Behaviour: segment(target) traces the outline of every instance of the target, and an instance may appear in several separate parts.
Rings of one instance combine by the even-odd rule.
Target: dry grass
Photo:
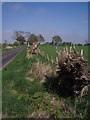
[[[45,119],[50,117],[48,112],[40,110],[36,111],[38,112],[33,112],[30,116],[29,114],[29,118],[36,118],[41,119]]]
[[[49,64],[47,65],[44,63],[38,61],[38,62],[34,64],[33,68],[27,73],[27,78],[28,80],[32,80],[34,78],[32,77],[37,77],[37,75],[40,79],[40,83],[44,83],[47,76],[51,76],[53,74],[53,70],[51,66]]]

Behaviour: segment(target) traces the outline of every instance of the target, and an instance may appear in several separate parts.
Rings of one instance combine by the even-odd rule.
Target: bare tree
[[[44,37],[40,34],[38,36],[38,42],[41,43],[45,42],[45,41]]]

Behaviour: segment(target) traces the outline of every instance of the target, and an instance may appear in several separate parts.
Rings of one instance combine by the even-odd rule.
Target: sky
[[[54,35],[58,35],[62,38],[63,42],[68,41],[70,41],[74,43],[84,43],[86,39],[87,41],[88,39],[88,3],[86,2],[64,2],[3,2],[2,7],[2,35],[3,43],[5,39],[6,41],[7,39],[8,43],[12,43],[14,42],[13,38],[12,40],[13,32],[17,30],[17,31],[21,30],[26,32],[30,32],[36,34],[36,35],[41,34],[42,34],[47,42],[51,42]]]

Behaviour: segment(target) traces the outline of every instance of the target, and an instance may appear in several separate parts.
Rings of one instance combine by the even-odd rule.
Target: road
[[[22,46],[13,50],[9,51],[6,51],[2,53],[2,62],[0,60],[0,69],[5,67],[14,57],[22,51],[23,51],[26,46],[24,46],[26,45]],[[1,63],[2,63],[2,67],[1,68]]]

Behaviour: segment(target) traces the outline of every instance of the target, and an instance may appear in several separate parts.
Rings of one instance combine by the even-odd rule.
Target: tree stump
[[[86,95],[87,95],[88,89],[88,88],[90,85],[90,71],[86,60],[84,59],[83,54],[83,50],[81,50],[81,55],[79,51],[78,53],[74,48],[70,47],[70,52],[69,54],[67,48],[65,49],[64,47],[64,49],[60,54],[57,50],[58,56],[57,70],[56,70],[58,78],[61,80],[59,80],[60,86],[61,87],[62,85],[62,87],[69,97],[70,96],[80,96],[81,98]]]

